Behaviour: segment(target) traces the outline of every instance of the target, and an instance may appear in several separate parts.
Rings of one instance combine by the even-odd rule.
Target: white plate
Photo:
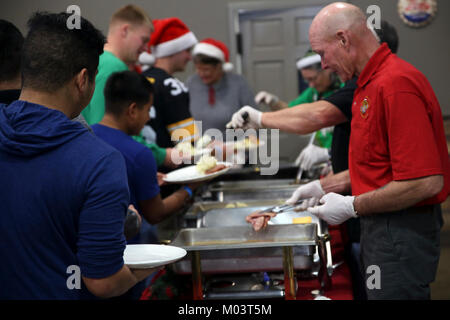
[[[217,165],[223,164],[227,167],[219,171],[209,174],[202,174],[197,171],[196,165],[194,165],[179,169],[171,172],[167,174],[163,181],[170,183],[185,183],[198,182],[203,181],[210,180],[227,172],[231,168],[232,164],[225,162],[217,162]]]
[[[164,265],[169,264],[178,260],[182,258],[187,254],[186,250],[178,247],[166,245],[142,244],[136,244],[134,245],[127,245],[124,252],[124,262],[128,267],[138,269],[142,269],[153,268]]]

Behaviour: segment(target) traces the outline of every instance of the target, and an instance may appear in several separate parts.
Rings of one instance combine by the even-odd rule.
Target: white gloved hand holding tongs
[[[240,128],[245,129],[258,129],[262,127],[261,120],[262,116],[262,112],[250,106],[244,106],[233,114],[231,121],[226,125],[226,128],[232,128],[236,129]]]
[[[293,205],[303,199],[304,199],[303,203],[299,206],[295,208],[304,210],[310,207],[314,206],[318,203],[320,198],[325,195],[325,191],[321,188],[320,180],[315,180],[297,188],[292,195],[287,201],[286,199],[286,204]]]

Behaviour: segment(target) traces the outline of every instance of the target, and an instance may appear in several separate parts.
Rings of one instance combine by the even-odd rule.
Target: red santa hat
[[[175,17],[170,17],[172,18],[158,19],[153,20],[154,30],[150,38],[149,44],[153,57],[158,58],[168,56],[180,52],[193,46],[198,42],[196,37],[180,19]]]
[[[220,41],[216,40],[212,38],[206,38],[195,45],[192,54],[194,55],[201,54],[218,59],[223,63],[223,67],[224,71],[230,71],[233,69],[233,65],[229,61],[229,51],[226,45]]]

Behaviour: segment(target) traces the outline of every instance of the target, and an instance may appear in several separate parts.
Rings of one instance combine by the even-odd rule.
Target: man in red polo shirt
[[[361,256],[367,281],[367,294],[369,299],[430,299],[429,285],[434,279],[439,259],[439,234],[442,223],[440,204],[448,195],[450,182],[448,154],[440,106],[426,77],[411,65],[395,56],[385,44],[380,45],[366,25],[366,17],[358,7],[344,3],[334,3],[322,9],[312,22],[309,35],[312,49],[321,55],[322,67],[333,69],[345,82],[355,76],[359,76],[353,101],[349,161],[349,170],[333,177],[340,190],[351,189],[353,196],[344,196],[331,192],[321,198],[321,205],[307,209],[331,224],[339,224],[353,217],[361,216]]]

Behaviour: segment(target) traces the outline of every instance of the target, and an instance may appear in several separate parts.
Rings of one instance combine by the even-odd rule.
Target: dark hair
[[[198,63],[212,65],[216,66],[221,63],[223,63],[218,59],[207,55],[201,54],[200,53],[195,55],[193,61],[195,62],[193,63]]]
[[[22,64],[23,87],[29,87],[38,90],[49,92],[59,89],[64,85],[84,68],[86,68],[90,80],[94,81],[99,59],[99,55],[102,54],[105,38],[102,33],[98,30],[87,20],[80,16],[80,28],[68,29],[67,22],[71,14],[63,12],[59,14],[43,12],[37,12],[32,15],[28,22],[29,31],[24,41]]]
[[[20,69],[21,55],[24,38],[22,34],[16,26],[6,20],[0,19],[0,81],[7,81],[14,80],[20,73]]]
[[[118,116],[120,116],[123,112],[131,103],[135,102],[139,109],[149,102],[150,98],[154,91],[153,86],[149,80],[144,76],[138,73],[131,71],[124,71],[122,72],[113,73],[108,79],[104,88],[105,104],[105,112]]]
[[[399,41],[398,35],[396,30],[395,27],[390,24],[386,21],[385,20],[381,20],[381,22],[380,29],[374,28],[375,32],[376,32],[380,39],[380,43],[386,42],[388,46],[393,53],[396,53],[398,49]]]

